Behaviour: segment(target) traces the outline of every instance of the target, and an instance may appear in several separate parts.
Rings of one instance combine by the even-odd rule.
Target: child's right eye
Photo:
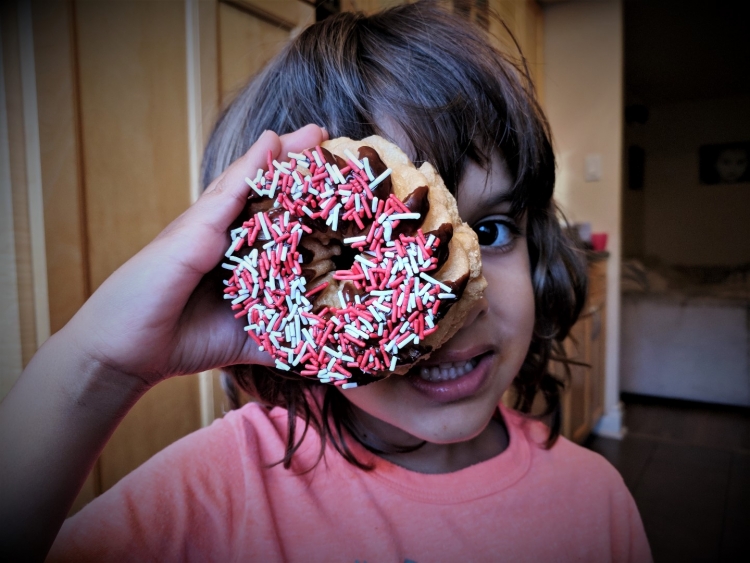
[[[502,249],[508,247],[519,233],[515,225],[507,220],[499,219],[487,219],[477,224],[473,227],[477,235],[480,246],[490,247]]]

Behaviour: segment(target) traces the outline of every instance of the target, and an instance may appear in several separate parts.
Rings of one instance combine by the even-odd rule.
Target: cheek
[[[387,417],[383,415],[389,405],[393,401],[395,394],[390,388],[393,385],[392,378],[387,379],[344,391],[338,390],[353,404],[365,412],[377,418],[385,420]]]
[[[488,282],[486,294],[489,304],[489,313],[506,345],[504,352],[525,357],[532,337],[535,321],[535,306],[528,253],[525,239],[520,239],[516,247],[509,253],[497,256],[483,256],[483,272]]]

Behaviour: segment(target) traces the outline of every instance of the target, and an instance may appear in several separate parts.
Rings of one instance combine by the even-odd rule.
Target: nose
[[[482,297],[473,304],[463,324],[462,329],[470,327],[472,325],[484,316],[488,312],[489,306],[489,302],[483,293]]]

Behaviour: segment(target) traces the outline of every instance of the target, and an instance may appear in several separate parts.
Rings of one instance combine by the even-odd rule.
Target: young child
[[[54,540],[49,560],[370,561],[650,561],[649,548],[635,504],[617,472],[600,457],[559,437],[560,383],[546,371],[553,344],[561,342],[580,313],[585,293],[585,271],[580,257],[561,235],[553,201],[554,163],[547,126],[523,73],[490,45],[483,31],[429,3],[419,2],[369,17],[346,12],[307,28],[242,91],[220,119],[207,148],[204,164],[205,192],[197,202],[103,284],[68,325],[44,344],[0,409],[7,482],[15,483],[4,503],[6,546],[41,558]],[[487,289],[460,330],[428,360],[407,374],[347,390],[277,373],[269,356],[257,349],[221,298],[210,273],[224,257],[229,227],[243,209],[249,190],[243,178],[263,165],[269,150],[279,159],[333,137],[363,138],[376,133],[397,143],[417,163],[432,162],[456,197],[461,216],[478,234]],[[124,414],[146,390],[167,377],[230,365],[236,383],[258,399],[165,449],[63,524],[64,516],[97,456]],[[501,405],[501,396],[512,386],[516,411]]]

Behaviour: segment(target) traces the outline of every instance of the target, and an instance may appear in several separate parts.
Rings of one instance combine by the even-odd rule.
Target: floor
[[[750,562],[750,409],[717,406],[693,402],[657,399],[634,395],[623,395],[627,433],[621,441],[592,436],[585,445],[608,459],[621,473],[639,508],[656,563],[681,562]]]

